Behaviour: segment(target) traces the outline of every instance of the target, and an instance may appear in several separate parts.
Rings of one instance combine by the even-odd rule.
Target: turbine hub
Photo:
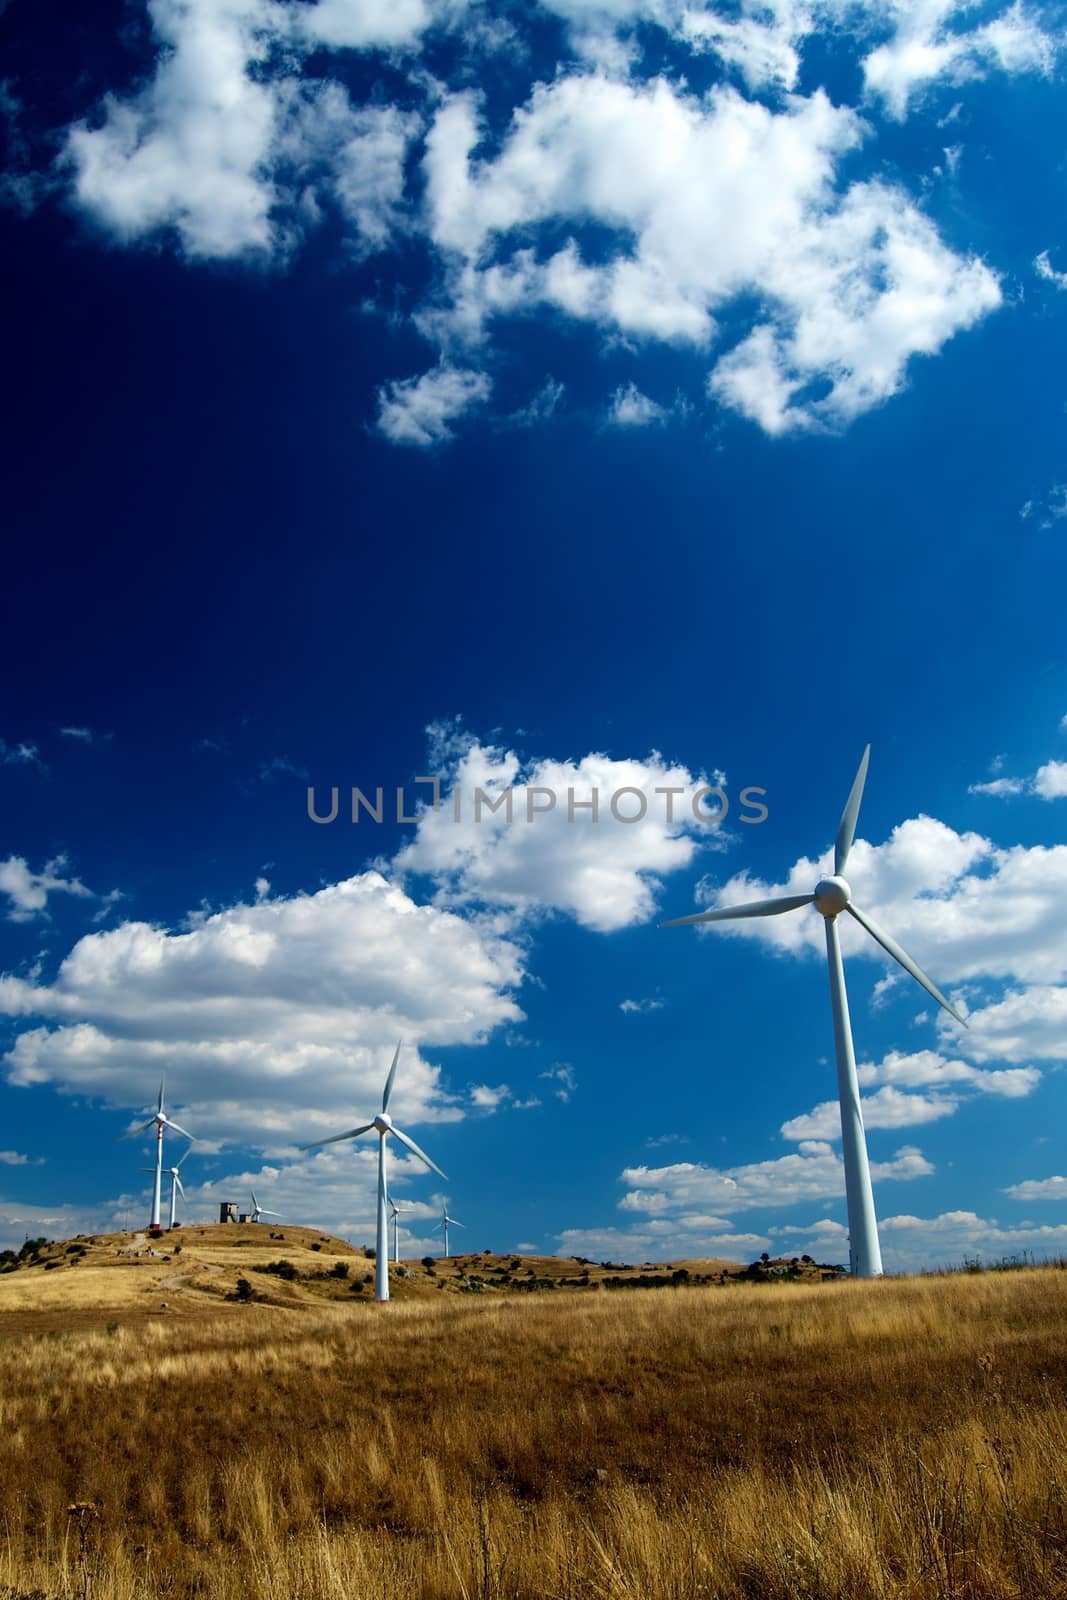
[[[374,1128],[382,1135],[391,1131],[393,1126],[392,1120],[388,1113],[383,1112],[376,1115],[373,1124]]]
[[[815,906],[826,919],[832,919],[845,909],[851,899],[851,890],[847,881],[841,876],[832,876],[820,881],[815,888]]]

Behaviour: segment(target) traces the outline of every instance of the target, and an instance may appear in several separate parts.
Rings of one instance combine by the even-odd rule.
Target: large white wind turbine
[[[396,1127],[387,1111],[402,1043],[398,1042],[383,1094],[382,1110],[371,1122],[341,1134],[302,1146],[303,1149],[312,1149],[331,1143],[356,1138],[370,1131],[376,1131],[379,1136],[378,1194],[375,1276],[375,1298],[381,1303],[389,1300],[387,1203],[388,1197],[386,1178],[386,1141],[390,1134],[430,1168],[444,1178],[445,1174],[411,1138]]]
[[[836,1054],[852,1273],[858,1277],[881,1276],[882,1266],[875,1209],[863,1123],[845,981],[836,918],[845,910],[957,1021],[966,1025],[963,1017],[899,945],[852,902],[850,886],[843,875],[854,838],[871,748],[866,746],[838,828],[834,853],[834,874],[818,882],[812,894],[781,897],[728,908],[712,909],[660,924],[664,927],[776,915],[813,904],[824,918]]]
[[[152,1209],[150,1228],[160,1229],[162,1159],[164,1128],[169,1128],[194,1142],[194,1137],[169,1118],[164,1111],[164,1096],[165,1080],[161,1080],[156,1112],[143,1124],[122,1135],[120,1139],[133,1138],[155,1125],[156,1131],[156,1152],[154,1169],[154,1179]]]
[[[448,1230],[450,1225],[463,1228],[466,1226],[448,1214],[447,1204],[443,1204],[441,1222],[437,1225],[443,1229],[444,1241],[444,1257],[449,1259],[449,1245]]]
[[[397,1204],[390,1195],[388,1202],[393,1224],[393,1257],[394,1265],[399,1265],[399,1241],[398,1222],[399,1216],[411,1208]]]
[[[251,1192],[252,1204],[251,1221],[256,1224],[262,1215],[266,1215],[277,1217],[282,1215],[266,1208],[259,1206],[253,1189]]]

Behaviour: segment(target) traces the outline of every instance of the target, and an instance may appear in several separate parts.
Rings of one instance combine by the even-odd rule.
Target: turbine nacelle
[[[388,1113],[383,1111],[375,1116],[372,1126],[380,1135],[384,1135],[393,1131],[394,1124],[392,1118]]]
[[[847,908],[851,900],[851,892],[850,885],[842,876],[834,875],[820,881],[815,887],[814,902],[817,909],[825,918],[832,919]]]

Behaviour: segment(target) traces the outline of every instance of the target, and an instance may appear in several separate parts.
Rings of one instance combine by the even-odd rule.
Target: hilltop
[[[0,1328],[90,1327],[114,1321],[124,1324],[151,1316],[216,1313],[247,1300],[291,1310],[373,1302],[374,1254],[312,1227],[216,1223],[178,1227],[154,1239],[142,1231],[110,1233],[52,1242],[31,1241],[17,1254],[0,1255]],[[448,1294],[478,1294],[494,1297],[540,1293],[714,1285],[770,1279],[819,1280],[839,1272],[799,1257],[746,1265],[717,1258],[634,1265],[547,1256],[469,1252],[446,1258],[403,1259],[390,1269],[390,1295],[401,1302]]]

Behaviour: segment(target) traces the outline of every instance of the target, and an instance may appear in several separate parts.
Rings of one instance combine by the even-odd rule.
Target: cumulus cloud
[[[1008,777],[998,777],[986,782],[971,784],[967,791],[972,794],[981,794],[999,798],[1012,798],[1022,795],[1036,795],[1047,801],[1067,797],[1067,762],[1052,760],[1040,766],[1032,778]]]
[[[620,1210],[648,1215],[668,1215],[682,1223],[687,1215],[723,1211],[729,1214],[748,1209],[768,1207],[784,1208],[801,1202],[844,1195],[844,1166],[828,1141],[803,1140],[795,1153],[751,1164],[722,1169],[691,1163],[680,1163],[660,1168],[642,1166],[624,1169],[620,1182],[630,1186],[618,1204]],[[929,1175],[934,1169],[917,1148],[904,1145],[891,1160],[870,1164],[874,1182],[907,1181]]]
[[[398,224],[403,197],[405,156],[420,119],[392,105],[352,106],[346,90],[336,81],[301,80],[298,71],[301,40],[308,51],[345,15],[364,36],[352,45],[393,43],[425,26],[431,8],[412,0],[396,5],[350,5],[347,0],[296,7],[273,0],[149,0],[148,11],[160,50],[153,75],[134,95],[105,97],[99,127],[80,122],[68,130],[64,155],[79,204],[102,226],[126,242],[172,228],[189,258],[226,258],[284,252],[296,236],[319,218],[321,201],[328,198],[350,225],[353,240],[361,254],[384,247]],[[289,71],[268,71],[269,61],[287,60]]]
[[[969,29],[957,26],[970,7],[965,0],[895,0],[883,9],[896,22],[892,38],[869,53],[863,63],[867,91],[882,98],[892,116],[902,120],[919,93],[935,82],[958,84],[984,75],[994,68],[1010,74],[1030,72],[1046,75],[1052,70],[1057,46],[1028,8],[1018,2],[986,23]]]
[[[1052,1061],[1067,1061],[1067,986],[1034,984],[1022,989],[1011,989],[1000,999],[975,1008],[969,1013],[967,1034],[956,1037],[953,1029],[946,1030],[956,1048],[964,1049],[967,1055],[977,1062],[997,1060],[1018,1062],[1036,1058]]]
[[[526,33],[453,0],[146,0],[156,57],[134,89],[112,93],[65,131],[61,164],[81,210],[125,244],[169,233],[188,258],[283,262],[327,213],[339,221],[343,256],[361,258],[415,235],[430,248],[414,297],[413,323],[437,349],[437,367],[378,391],[378,426],[389,441],[427,446],[449,440],[452,422],[488,396],[490,357],[463,365],[497,319],[546,313],[639,344],[658,341],[690,350],[709,395],[771,434],[841,426],[900,390],[913,357],[934,354],[1002,302],[997,276],[982,260],[949,250],[930,219],[899,184],[844,180],[844,163],[873,138],[872,115],[903,116],[930,83],[1051,69],[1057,45],[1021,1],[972,26],[964,0],[813,0],[743,0],[727,14],[689,0],[549,0],[569,29],[571,47],[548,80],[518,89],[512,105],[491,105],[469,88],[470,73],[432,78],[417,56],[434,30],[452,31],[470,60],[502,46],[521,61]],[[847,40],[866,77],[868,114],[797,89],[804,47],[821,30]],[[640,56],[655,31],[672,41],[675,62],[714,54],[726,80],[697,96],[677,65],[641,82]],[[610,401],[617,426],[649,425],[674,415],[631,380]],[[385,101],[379,76],[370,99],[352,98],[351,52],[377,52],[394,91]],[[559,394],[547,390],[514,421],[550,416]],[[740,306],[747,319],[728,349],[720,331]],[[1058,284],[1046,250],[1034,269]]]
[[[494,157],[471,161],[482,132],[477,101],[468,91],[445,98],[427,138],[425,168],[430,236],[450,260],[450,303],[420,325],[438,339],[478,340],[493,317],[544,306],[619,333],[707,349],[717,334],[715,310],[742,294],[757,296],[765,308],[755,329],[715,365],[709,379],[710,392],[770,432],[843,423],[897,391],[911,355],[931,352],[1000,303],[998,281],[983,263],[954,256],[905,193],[881,183],[855,183],[841,195],[833,187],[838,162],[861,143],[867,130],[856,114],[818,92],[775,112],[721,86],[700,101],[661,79],[640,86],[597,75],[570,74],[535,88]],[[617,238],[604,260],[584,255],[575,237],[541,256],[522,240],[538,225],[578,227],[593,219]]]
[[[891,1050],[879,1064],[864,1062],[856,1068],[861,1088],[875,1090],[861,1098],[865,1128],[898,1128],[940,1120],[954,1114],[963,1099],[977,1093],[1006,1098],[1023,1098],[1034,1091],[1042,1076],[1035,1067],[984,1070],[958,1059],[949,1059],[930,1049],[907,1054]],[[779,1131],[789,1140],[837,1140],[840,1136],[840,1105],[834,1100],[820,1103],[811,1111],[786,1121]],[[932,1089],[933,1093],[916,1093],[923,1089]]]
[[[447,441],[453,437],[452,423],[469,410],[487,400],[491,389],[491,380],[485,372],[458,368],[443,364],[420,376],[387,384],[379,393],[378,426],[380,432],[393,443],[427,447]]]
[[[62,854],[45,863],[41,872],[34,872],[23,857],[13,855],[0,862],[0,894],[6,895],[8,902],[7,918],[11,921],[23,922],[45,913],[49,896],[53,894],[62,894],[83,899],[94,898],[93,893],[76,877],[64,876],[69,866],[68,859]]]
[[[442,903],[498,905],[529,916],[551,910],[571,915],[584,927],[605,933],[647,920],[654,913],[661,876],[691,864],[702,842],[715,835],[714,825],[696,819],[722,811],[721,799],[697,795],[705,783],[685,768],[669,765],[654,751],[645,761],[616,759],[596,752],[568,761],[540,759],[523,764],[515,752],[474,742],[464,748],[439,807],[424,806],[414,840],[399,852],[395,862],[401,872],[427,874],[437,882]]]
[[[1004,1193],[1013,1199],[1026,1203],[1036,1200],[1067,1200],[1067,1178],[1060,1176],[1053,1176],[1045,1179],[1025,1180],[1004,1189]]]
[[[406,1042],[395,1092],[397,1115],[410,1121],[455,1118],[463,1112],[419,1047],[484,1041],[498,1025],[523,1018],[513,992],[523,979],[523,960],[517,946],[476,920],[416,903],[377,872],[367,872],[312,893],[263,900],[196,918],[187,932],[172,932],[135,921],[81,939],[62,963],[52,984],[9,976],[0,979],[0,1014],[47,1020],[20,1033],[3,1060],[9,1080],[16,1085],[55,1082],[70,1090],[89,1090],[111,1105],[137,1105],[165,1067],[181,1087],[183,1124],[203,1139],[255,1139],[274,1149],[337,1131],[337,1119],[376,1104],[397,1037]]]

